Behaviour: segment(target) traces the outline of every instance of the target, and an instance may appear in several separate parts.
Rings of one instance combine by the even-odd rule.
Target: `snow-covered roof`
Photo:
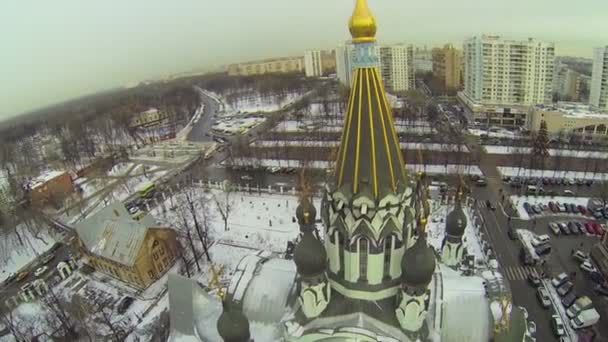
[[[31,181],[31,188],[33,189],[38,187],[44,184],[53,179],[63,175],[66,171],[48,170],[41,174],[35,179]]]
[[[590,106],[585,104],[572,102],[558,102],[557,105],[548,106],[540,105],[536,107],[537,110],[544,111],[557,111],[563,113],[566,117],[575,118],[591,118],[608,119],[608,113],[592,109]]]
[[[154,219],[147,214],[141,221],[134,220],[121,202],[114,202],[84,221],[79,223],[75,227],[80,238],[89,252],[125,265],[129,266],[133,265],[144,239],[148,228],[155,225]]]

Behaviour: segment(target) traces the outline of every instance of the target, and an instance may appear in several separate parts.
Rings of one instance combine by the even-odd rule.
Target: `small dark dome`
[[[250,340],[249,322],[246,316],[242,312],[241,310],[234,308],[230,308],[231,305],[225,304],[224,309],[217,322],[217,329],[224,342],[246,342]]]
[[[315,223],[316,217],[316,210],[314,206],[310,202],[308,198],[304,197],[300,202],[300,203],[296,209],[296,215],[299,225],[311,225]]]
[[[326,251],[322,243],[315,237],[311,231],[306,231],[302,236],[302,238],[294,250],[294,260],[299,274],[304,277],[312,277],[322,273],[326,270],[327,256]]]
[[[453,210],[449,213],[446,219],[446,231],[448,235],[455,236],[463,236],[464,232],[467,225],[467,219],[465,214],[462,208],[460,201],[457,201],[455,206]]]
[[[402,282],[408,285],[416,287],[427,287],[431,280],[436,266],[436,260],[435,255],[431,247],[428,246],[425,238],[418,238],[414,245],[405,251],[401,263],[402,274],[401,276]]]

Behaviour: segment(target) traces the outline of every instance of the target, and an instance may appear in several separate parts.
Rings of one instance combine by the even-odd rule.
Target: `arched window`
[[[337,229],[334,233],[335,239],[337,242],[339,254],[339,273],[343,274],[345,267],[346,267],[344,258],[345,246],[345,238],[342,232],[338,230]]]
[[[384,238],[384,278],[388,279],[389,277],[390,279],[390,271],[392,251],[396,248],[395,244],[397,239],[396,240],[396,235],[392,234]]]
[[[358,239],[357,247],[357,251],[359,256],[359,280],[363,281],[367,281],[367,269],[368,263],[369,243],[368,239],[364,237]]]

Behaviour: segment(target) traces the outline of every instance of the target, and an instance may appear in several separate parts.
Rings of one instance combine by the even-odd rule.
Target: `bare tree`
[[[204,252],[206,256],[208,262],[211,262],[211,258],[208,251],[207,245],[207,240],[208,228],[207,221],[206,217],[208,217],[210,213],[204,213],[207,211],[206,204],[202,196],[196,196],[195,193],[191,187],[185,189],[184,194],[188,210],[193,220],[196,232],[203,247]],[[200,212],[203,216],[204,221],[202,225],[199,219],[199,215],[195,203],[198,198],[201,208]]]
[[[78,337],[77,326],[77,321],[69,313],[67,309],[67,304],[65,300],[57,295],[55,293],[53,289],[49,289],[49,291],[44,299],[44,304],[52,319],[56,320],[60,335],[70,340],[74,340]]]
[[[178,209],[179,216],[182,222],[182,231],[186,233],[186,237],[187,241],[191,248],[196,265],[199,272],[201,271],[201,269],[198,258],[199,259],[194,243],[191,232],[190,226],[188,222],[188,215],[189,217],[188,209],[182,205]]]
[[[4,325],[16,342],[24,342],[31,341],[33,337],[28,329],[24,329],[22,322],[19,322],[11,309],[7,309],[0,312],[0,322]]]
[[[232,186],[229,181],[224,181],[223,186],[222,192],[219,196],[215,194],[213,197],[216,204],[217,209],[224,223],[224,227],[225,231],[228,231],[228,222],[230,215],[232,211],[231,197],[232,191]]]

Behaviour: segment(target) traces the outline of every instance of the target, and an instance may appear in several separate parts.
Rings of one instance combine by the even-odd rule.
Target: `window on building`
[[[384,239],[384,278],[390,278],[391,255],[394,248],[394,244],[395,236],[391,234]]]
[[[150,271],[149,269],[148,274],[151,279],[152,279],[156,278],[154,277],[154,273],[151,269]]]
[[[369,242],[367,238],[361,237],[358,241],[359,266],[359,279],[363,281],[367,281],[367,272],[368,260],[369,246]]]

